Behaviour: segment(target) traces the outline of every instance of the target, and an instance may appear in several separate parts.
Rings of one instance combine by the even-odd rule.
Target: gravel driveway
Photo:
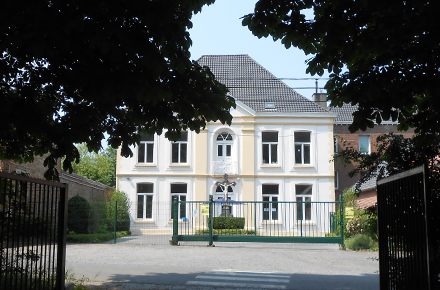
[[[99,285],[101,289],[215,289],[219,288],[238,289],[355,289],[364,290],[379,289],[378,260],[378,252],[356,252],[339,250],[338,245],[316,244],[274,244],[252,243],[216,243],[215,247],[207,247],[206,244],[173,246],[165,245],[141,245],[120,243],[118,244],[83,244],[67,246],[66,269],[78,279],[85,278],[89,280],[88,285]],[[249,281],[237,285],[237,280]],[[263,281],[259,283],[249,284],[256,281]]]

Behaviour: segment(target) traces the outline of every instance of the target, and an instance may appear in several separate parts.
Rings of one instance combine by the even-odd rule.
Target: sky
[[[202,55],[220,55],[247,54],[274,75],[279,78],[292,78],[296,80],[282,80],[288,85],[304,96],[310,99],[315,91],[315,79],[318,78],[318,92],[326,92],[322,89],[327,81],[328,74],[321,76],[306,74],[307,66],[305,62],[312,55],[306,56],[300,49],[293,47],[286,49],[280,41],[274,42],[272,38],[262,38],[260,39],[253,35],[247,27],[242,26],[240,17],[253,12],[254,7],[257,0],[217,0],[214,4],[203,7],[201,12],[192,17],[193,28],[189,31],[193,44],[190,49],[191,55],[191,59],[195,60],[199,59]]]

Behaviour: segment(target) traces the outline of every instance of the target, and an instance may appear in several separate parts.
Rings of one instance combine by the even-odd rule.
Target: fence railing
[[[0,248],[1,252],[0,261],[0,289],[8,290],[25,289],[64,289],[65,267],[66,224],[67,206],[67,186],[63,184],[41,180],[10,174],[0,173]]]
[[[210,197],[210,201],[184,201],[174,200],[173,229],[173,242],[184,241],[207,241],[210,245],[214,241],[255,242],[303,242],[326,243],[338,243],[343,245],[343,226],[339,221],[343,220],[343,210],[342,201],[336,202],[319,202],[299,201],[291,202],[269,201],[226,201],[216,202]],[[185,211],[185,216],[178,214]],[[335,213],[340,216],[337,219]]]

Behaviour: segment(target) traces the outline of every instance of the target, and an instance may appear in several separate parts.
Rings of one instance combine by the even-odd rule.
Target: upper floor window
[[[172,142],[172,163],[187,163],[187,157],[188,137],[188,132],[184,131],[186,132],[181,132],[181,134],[178,140],[174,142]]]
[[[263,159],[262,163],[265,164],[277,164],[278,162],[278,132],[262,132],[262,147]]]
[[[278,220],[278,200],[279,188],[278,184],[263,184],[262,187],[263,212],[263,221],[274,221]]]
[[[137,218],[140,219],[151,219],[152,217],[152,210],[153,194],[153,190],[154,186],[153,183],[139,183],[141,184],[137,184]]]
[[[339,172],[340,171],[336,170],[334,172],[335,181],[334,179],[335,187],[335,189],[338,189],[339,187]]]
[[[224,160],[227,158],[232,156],[232,149],[233,139],[232,135],[226,132],[223,132],[218,135],[216,140],[217,148],[217,159],[220,160]]]
[[[370,137],[368,136],[359,136],[359,152],[362,154],[370,154]]]
[[[334,135],[334,153],[338,153],[338,135]]]
[[[145,134],[141,134],[141,140],[139,144],[138,145],[138,163],[153,163],[154,137],[154,135]]]
[[[299,184],[295,185],[297,214],[296,213],[297,220],[307,220],[305,221],[311,220],[312,214],[312,203],[311,205],[312,197],[312,185],[310,184]]]
[[[311,133],[309,132],[294,132],[294,136],[295,158],[295,164],[311,164]]]
[[[187,184],[185,183],[174,183],[170,185],[171,196],[172,198],[171,219],[175,218],[174,217],[174,213],[175,209],[173,199],[174,196],[176,196],[178,201],[180,201],[179,204],[177,211],[178,213],[178,218],[182,218],[186,217],[186,202],[187,188]]]

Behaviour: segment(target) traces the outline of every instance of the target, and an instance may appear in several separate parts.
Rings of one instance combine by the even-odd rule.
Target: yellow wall
[[[248,178],[242,178],[242,201],[253,201],[255,198],[255,187],[254,183],[255,165],[255,122],[249,121],[242,124],[243,126],[242,132],[243,136],[242,153],[242,160],[241,158],[242,166],[242,175],[249,176],[253,176]]]

